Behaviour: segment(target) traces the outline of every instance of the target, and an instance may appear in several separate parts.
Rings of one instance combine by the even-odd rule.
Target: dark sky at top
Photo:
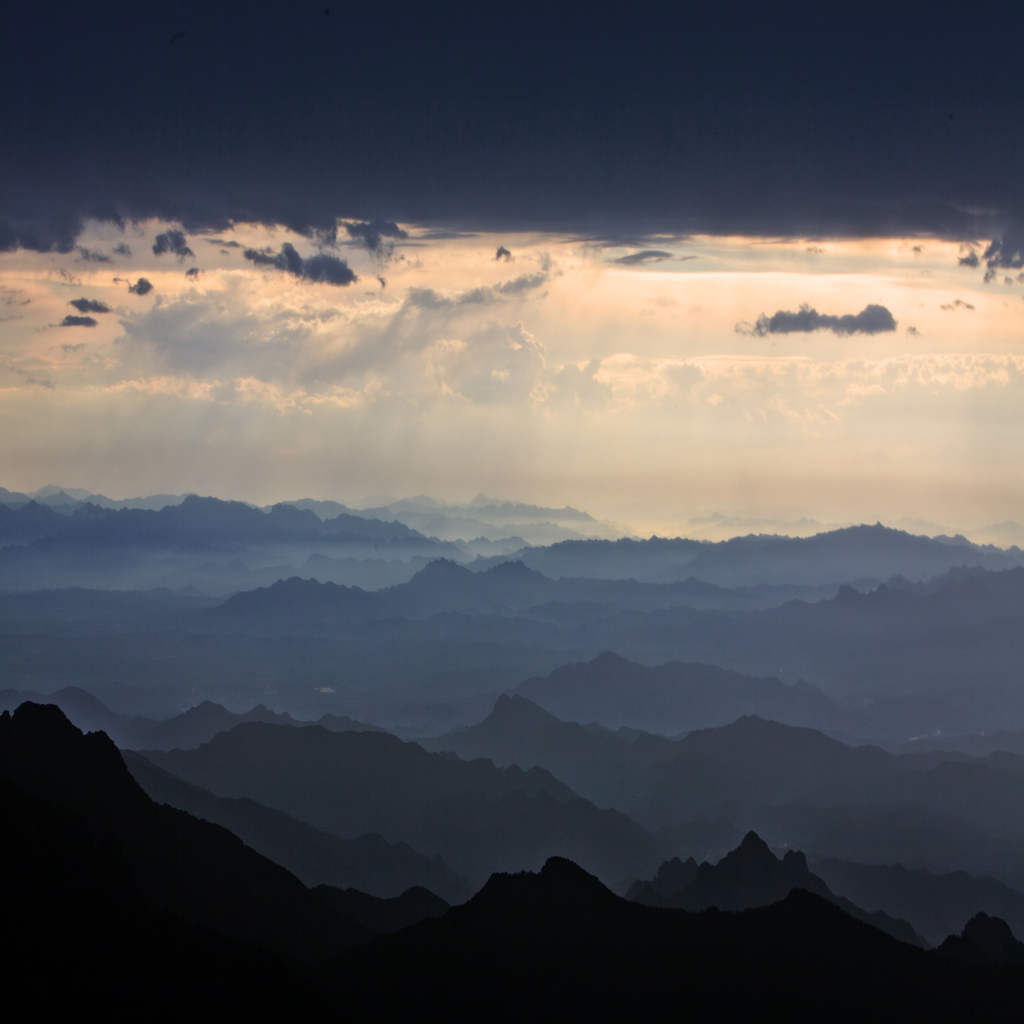
[[[858,7],[839,16],[808,6],[729,7],[714,15],[682,7],[667,21],[649,21],[635,7],[583,18],[546,7],[488,6],[466,13],[429,5],[355,12],[330,0],[263,5],[14,5],[5,23],[0,161],[0,248],[68,248],[83,217],[165,217],[193,231],[244,219],[326,231],[342,216],[475,228],[544,228],[637,238],[654,231],[827,235],[925,233],[954,238],[997,237],[1020,221],[1024,160],[1020,20],[990,6],[949,18],[936,8]]]

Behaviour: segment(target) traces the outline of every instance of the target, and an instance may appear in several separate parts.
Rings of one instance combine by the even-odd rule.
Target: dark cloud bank
[[[729,15],[689,8],[656,27],[647,17],[605,22],[546,9],[541,40],[533,17],[515,25],[501,9],[479,9],[455,31],[443,13],[347,10],[344,18],[313,17],[300,5],[247,5],[244,18],[185,0],[173,19],[190,27],[168,58],[168,31],[159,8],[103,3],[63,11],[17,4],[4,28],[17,41],[0,68],[0,88],[18,98],[17,117],[4,118],[4,153],[0,165],[0,248],[73,251],[84,217],[120,222],[156,215],[190,233],[220,233],[237,221],[271,222],[325,241],[343,230],[375,253],[397,239],[389,226],[413,222],[451,231],[537,229],[638,237],[662,231],[829,237],[923,232],[959,239],[1001,239],[1011,213],[1021,211],[1024,124],[1019,115],[1019,34],[995,15],[976,27],[887,10],[884,33],[867,14],[860,28],[819,5],[800,14],[763,7]],[[968,53],[985,54],[984,87],[967,87],[957,69]]]
[[[870,335],[894,331],[898,324],[890,311],[882,305],[870,304],[857,314],[834,315],[821,313],[805,303],[798,311],[780,310],[771,315],[762,314],[754,324],[744,323],[735,325],[737,333],[765,336],[772,334],[808,333],[820,330],[827,330],[839,335],[864,334]]]

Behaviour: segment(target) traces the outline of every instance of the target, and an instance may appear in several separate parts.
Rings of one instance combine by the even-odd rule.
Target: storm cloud
[[[186,236],[181,230],[171,229],[156,236],[152,249],[155,255],[161,255],[167,253],[174,254],[181,261],[195,256],[193,250],[188,246]]]
[[[357,276],[343,259],[322,252],[308,258],[303,258],[291,243],[284,243],[279,252],[251,249],[246,249],[243,254],[246,259],[259,266],[271,267],[290,274],[300,279],[340,286],[345,286],[357,280]]]
[[[870,304],[857,314],[834,315],[821,313],[806,303],[796,311],[780,310],[771,315],[762,314],[753,325],[742,323],[736,325],[736,332],[761,336],[775,334],[808,333],[820,330],[828,330],[838,335],[865,334],[871,335],[894,331],[898,324],[890,311],[884,305]]]
[[[977,117],[978,98],[947,70],[964,59],[961,34],[938,32],[924,47],[907,43],[921,27],[909,12],[890,12],[891,30],[867,43],[834,12],[819,6],[809,26],[763,8],[728,22],[712,9],[672,16],[674,30],[605,34],[578,46],[579,21],[549,10],[553,33],[542,40],[511,30],[500,8],[476,10],[471,33],[452,37],[444,18],[421,15],[399,34],[387,8],[347,10],[344,18],[281,16],[280,5],[249,5],[244,19],[203,15],[184,50],[154,72],[154,38],[167,39],[160,8],[115,3],[55,18],[50,8],[18,5],[7,26],[19,49],[0,69],[5,95],[19,96],[19,114],[9,125],[0,191],[0,247],[69,252],[87,220],[163,218],[193,235],[247,222],[283,226],[309,237],[338,230],[339,218],[375,229],[397,223],[460,229],[568,231],[588,234],[657,231],[799,237],[894,235],[919,231],[948,238],[995,237],[994,223],[1020,202],[1019,161],[992,157],[979,174],[977,154],[1015,154],[1020,135],[1017,36],[992,19],[972,46],[987,55],[984,117]],[[72,95],[78,110],[117,111],[117,116],[52,119]],[[354,40],[387,40],[387,74],[378,45],[354,46]],[[864,160],[865,152],[884,153],[885,160]],[[529,80],[529,91],[508,87]]]

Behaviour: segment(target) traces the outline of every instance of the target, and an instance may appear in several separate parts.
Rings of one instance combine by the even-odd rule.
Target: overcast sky
[[[974,33],[888,22],[888,30],[748,24],[741,34],[709,21],[632,37],[593,25],[586,40],[563,18],[542,42],[483,14],[456,38],[433,23],[395,21],[409,38],[395,39],[370,17],[294,1],[259,10],[71,8],[63,18],[16,12],[19,43],[3,64],[6,106],[0,184],[0,483],[14,490],[58,482],[119,496],[182,489],[264,501],[306,495],[352,501],[371,494],[503,497],[582,507],[646,531],[712,512],[850,521],[922,516],[959,526],[1023,516],[1024,392],[1024,152],[1016,34],[1005,21]]]

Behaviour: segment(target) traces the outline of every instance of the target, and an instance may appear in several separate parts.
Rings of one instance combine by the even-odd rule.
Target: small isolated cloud
[[[199,267],[191,267],[185,271],[185,278],[194,281],[198,279],[202,272]]]
[[[103,302],[82,297],[78,299],[70,300],[69,304],[73,306],[80,313],[97,313],[101,314],[110,312],[110,308]]]
[[[65,316],[60,325],[62,327],[95,327],[99,323],[96,319],[90,316],[77,316],[69,314]]]
[[[154,287],[150,281],[144,277],[140,277],[134,284],[130,284],[128,290],[136,295],[143,296],[149,293]]]
[[[924,250],[923,246],[919,244],[915,244],[917,245],[912,246],[912,252],[917,255],[922,254]]]
[[[171,229],[156,236],[152,249],[155,255],[161,255],[167,253],[174,254],[181,261],[187,258],[194,258],[195,254],[188,245],[186,237],[181,230]]]
[[[960,254],[958,258],[958,265],[970,268],[976,268],[980,266],[980,258],[974,244],[965,243],[960,246]]]
[[[798,311],[780,310],[769,316],[763,313],[753,325],[746,323],[737,324],[735,330],[739,333],[761,336],[772,334],[807,333],[819,330],[828,330],[838,335],[865,334],[874,334],[894,331],[898,323],[886,307],[876,304],[870,304],[857,314],[834,315],[821,313],[805,303]]]
[[[958,298],[952,302],[939,305],[941,310],[948,311],[955,311],[961,309],[971,311],[975,310],[975,306],[972,304]]]
[[[495,258],[496,261],[511,261],[513,258],[511,252],[503,245],[499,245],[496,251]]]
[[[110,256],[97,250],[93,250],[83,246],[78,247],[78,257],[84,261],[106,263],[110,262]]]
[[[202,240],[208,244],[215,245],[224,248],[230,248],[235,249],[242,248],[242,245],[238,242],[234,240],[227,240],[220,238],[207,238]]]
[[[62,351],[68,354],[70,354],[82,351],[88,346],[83,342],[78,343],[66,343],[61,345]]]
[[[913,336],[919,336],[920,332],[917,327],[913,325],[909,325],[906,329],[906,334]]]
[[[647,249],[625,255],[612,261],[619,264],[630,266],[660,261],[673,258],[673,254],[664,250],[652,249]]]
[[[113,250],[114,254],[123,257],[130,257],[132,254],[132,249],[126,242],[121,242],[114,246]]]
[[[246,259],[259,266],[271,267],[291,274],[300,279],[340,286],[344,286],[356,281],[357,277],[345,261],[337,257],[322,252],[305,260],[290,243],[284,243],[280,252],[276,253],[271,250],[246,249],[243,254]]]
[[[812,245],[806,247],[806,253],[814,255],[820,255],[825,253],[825,248],[818,246]]]
[[[408,238],[408,232],[401,228],[394,222],[376,220],[369,221],[345,222],[344,226],[350,238],[361,243],[373,256],[380,260],[390,259],[394,249],[394,242],[388,240]]]

